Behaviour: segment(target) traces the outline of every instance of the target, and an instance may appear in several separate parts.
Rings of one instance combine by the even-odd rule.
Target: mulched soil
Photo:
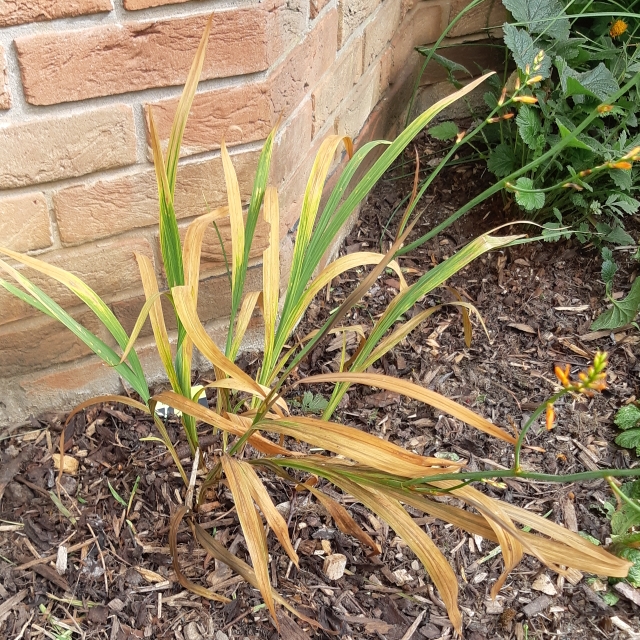
[[[187,577],[231,598],[229,604],[212,603],[183,590],[174,578],[168,545],[169,517],[184,500],[183,483],[161,445],[140,439],[155,433],[151,419],[114,404],[92,408],[74,418],[64,432],[65,451],[80,463],[77,475],[63,474],[58,488],[53,456],[58,452],[65,415],[51,413],[3,433],[1,442],[0,487],[0,638],[72,637],[103,638],[187,638],[278,638],[258,592],[211,558],[193,541],[186,527],[178,535],[179,560]],[[466,300],[476,305],[489,331],[488,338],[475,320],[472,347],[465,346],[460,313],[451,306],[433,316],[379,363],[376,370],[411,380],[465,404],[505,428],[518,427],[554,389],[553,363],[569,363],[574,372],[586,366],[597,348],[610,352],[609,390],[593,399],[573,399],[557,407],[557,427],[549,434],[541,423],[531,430],[529,444],[544,448],[544,453],[526,450],[524,464],[547,474],[636,465],[635,457],[615,446],[614,410],[638,393],[640,364],[634,354],[639,338],[635,328],[595,335],[588,327],[604,307],[597,251],[577,244],[537,242],[487,254],[448,281]],[[425,571],[397,535],[354,501],[333,493],[382,547],[381,557],[368,557],[357,541],[338,532],[323,508],[276,478],[266,476],[266,486],[288,517],[292,539],[300,556],[300,568],[293,567],[271,534],[271,579],[279,592],[329,631],[317,631],[285,615],[280,618],[283,639],[322,638],[434,639],[454,637],[452,627]],[[596,590],[607,584],[578,574],[572,582],[554,575],[528,556],[512,574],[495,603],[487,595],[502,569],[502,557],[489,555],[495,545],[410,509],[445,554],[458,574],[466,638],[629,638],[615,624],[619,619],[640,630],[638,610],[626,596],[611,608]],[[509,468],[513,449],[431,409],[388,392],[351,387],[335,418],[425,455],[458,454],[474,470]],[[566,486],[519,481],[507,480],[504,487],[483,485],[486,494],[517,504],[606,543],[610,530],[602,505],[611,496],[605,481]],[[410,282],[478,235],[510,219],[509,205],[498,195],[401,261]],[[406,165],[388,173],[367,203],[343,250],[348,252],[390,245],[383,225],[411,185],[411,150]],[[429,191],[430,205],[412,237],[420,236],[490,182],[482,166],[463,166],[446,170]],[[201,511],[199,522],[227,547],[246,559],[247,553],[229,491],[221,486]],[[358,283],[361,274],[356,270],[335,279],[329,296],[320,293],[297,332],[301,335],[318,326]],[[397,292],[395,276],[383,276],[344,322],[369,327]],[[341,356],[342,338],[320,346],[298,370],[297,376],[336,370]],[[325,552],[345,554],[348,573],[332,582],[322,573]],[[619,291],[628,291],[635,264],[620,251]],[[419,301],[420,309],[452,299],[448,292],[439,289]],[[220,448],[220,438],[202,428],[209,460]],[[240,364],[249,371],[259,365],[259,354],[243,354]],[[183,441],[178,422],[168,421],[172,441]],[[129,509],[116,500],[109,486],[126,502],[138,481]],[[548,596],[535,588],[547,577]],[[422,151],[438,150],[423,138]],[[350,354],[356,347],[355,334],[347,342]]]

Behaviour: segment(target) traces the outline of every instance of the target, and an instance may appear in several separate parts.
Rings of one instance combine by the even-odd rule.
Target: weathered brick
[[[231,297],[228,276],[222,275],[205,277],[200,282],[198,294],[198,316],[203,323],[229,316],[231,305]],[[127,333],[131,333],[146,299],[143,294],[135,297],[120,301],[110,306]],[[262,279],[262,266],[248,268],[245,284],[245,291],[256,291],[261,289]],[[175,330],[177,326],[174,309],[165,296],[161,297],[166,326],[169,331]],[[140,331],[140,339],[153,334],[152,328],[148,320]]]
[[[508,12],[500,0],[488,0],[466,14],[460,20],[451,30],[447,36],[452,38],[482,32],[488,32],[496,31],[501,27],[504,22],[508,21]],[[469,3],[468,0],[454,0],[451,9],[451,19],[455,18]]]
[[[4,48],[0,45],[0,109],[5,110],[11,108],[11,97],[7,83],[7,72],[6,61],[4,52]]]
[[[325,75],[312,94],[314,112],[313,116],[314,134],[321,128],[340,103],[349,92],[362,73],[363,38],[358,38],[353,40],[351,44],[340,52],[340,56],[329,71]]]
[[[285,124],[274,146],[272,165],[270,177],[270,182],[279,190],[282,185],[296,170],[302,159],[310,148],[312,137],[312,105],[311,98],[307,97],[301,105]]]
[[[380,72],[379,63],[370,67],[356,86],[347,97],[344,104],[340,110],[340,114],[337,119],[337,134],[346,135],[356,138],[379,99],[378,82]]]
[[[338,28],[338,41],[339,47],[342,47],[352,34],[375,10],[383,0],[338,0],[339,27]]]
[[[297,46],[275,72],[270,79],[272,110],[275,116],[287,117],[302,101],[309,88],[313,88],[335,59],[337,36],[337,14],[336,10],[331,10],[317,23],[301,44]]]
[[[415,74],[415,68],[421,64],[423,57],[414,50],[416,46],[434,43],[447,26],[449,15],[449,3],[435,2],[418,2],[405,17],[392,39],[390,44],[383,54],[382,59],[382,67],[381,90],[384,91],[387,86],[402,78],[408,73]]]
[[[82,175],[109,168],[133,164],[136,160],[136,142],[132,108],[124,105],[115,105],[68,116],[54,117],[10,124],[0,128],[0,188],[12,188]]]
[[[75,274],[107,300],[129,290],[141,288],[141,281],[134,252],[152,255],[151,246],[145,238],[126,238],[110,241],[106,241],[92,246],[69,250],[59,250],[43,256],[43,260],[56,266],[61,267]],[[22,272],[35,284],[40,287],[59,304],[64,307],[79,304],[78,298],[60,283],[30,269],[26,269]],[[0,325],[25,317],[40,314],[37,310],[16,298],[3,289],[0,293]]]
[[[201,257],[201,277],[208,277],[212,275],[219,275],[226,272],[226,265],[218,234],[211,224],[204,235]],[[260,215],[255,231],[250,256],[250,260],[261,258],[264,250],[268,244],[268,226]],[[231,229],[228,217],[215,221],[223,243],[228,261],[232,255],[231,240]],[[182,240],[186,234],[187,225],[181,225],[179,230]]]
[[[55,192],[53,196],[54,208],[62,242],[66,244],[78,244],[120,233],[132,229],[158,224],[158,196],[156,178],[153,170],[127,176],[99,181],[91,184],[68,187]],[[175,200],[176,215],[180,218],[192,217],[228,203],[221,159],[215,158],[204,161],[180,165],[177,176]],[[260,152],[246,152],[232,156],[239,182],[243,203],[249,199]]]
[[[181,85],[185,80],[208,16],[202,15],[187,18],[102,26],[75,31],[42,33],[15,39],[26,98],[30,104],[44,105],[140,90],[154,87]],[[270,62],[268,39],[273,18],[271,13],[255,6],[250,8],[219,11],[214,14],[211,39],[202,73],[202,79],[240,75],[267,69]]]
[[[91,350],[68,329],[58,321],[43,317],[22,323],[5,326],[0,332],[0,379],[44,369],[50,366],[72,361],[90,354]],[[107,331],[92,312],[84,312],[79,314],[73,314],[76,320],[103,340],[109,340]]]
[[[401,19],[402,11],[402,4],[401,0],[386,0],[371,22],[367,25],[364,35],[364,57],[363,64],[365,69],[379,56],[392,38],[396,31]]]
[[[180,155],[185,156],[219,148],[222,138],[229,145],[245,143],[266,138],[271,130],[272,120],[267,83],[251,83],[228,88],[218,89],[197,94],[194,99],[185,131]],[[169,99],[146,106],[147,122],[147,136],[150,141],[148,121],[150,109],[158,132],[165,149],[169,137],[178,99]]]
[[[55,19],[109,11],[113,8],[111,0],[3,0],[0,4],[0,27]]]
[[[41,192],[28,195],[24,195],[0,199],[0,245],[13,250],[22,252],[39,249],[44,249],[52,244],[48,207],[44,196]]]
[[[124,0],[123,4],[125,9],[130,11],[165,5],[172,4],[179,4],[190,1],[188,0]]]
[[[322,10],[331,0],[310,0],[309,9],[310,7],[310,18],[315,19]]]

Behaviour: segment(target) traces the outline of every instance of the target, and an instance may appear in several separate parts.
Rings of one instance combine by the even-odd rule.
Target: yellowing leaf
[[[509,443],[515,444],[515,438],[469,409],[437,393],[424,388],[411,382],[384,375],[360,373],[333,373],[310,376],[301,380],[299,384],[314,384],[320,382],[346,382],[366,385],[398,393],[414,399],[419,400],[451,415],[460,420],[486,433]]]
[[[268,363],[272,362],[279,301],[280,274],[279,227],[279,208],[276,188],[270,187],[265,191],[264,204],[264,217],[269,226],[269,244],[263,253],[263,312],[265,327],[264,362]]]
[[[234,499],[236,510],[249,553],[251,558],[259,590],[272,616],[275,625],[277,626],[277,620],[274,601],[270,582],[268,564],[268,551],[265,530],[254,505],[248,480],[241,467],[240,462],[225,454],[221,458],[222,467]]]

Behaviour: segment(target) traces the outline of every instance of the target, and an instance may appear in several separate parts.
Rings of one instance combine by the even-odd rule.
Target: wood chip
[[[78,470],[79,462],[77,459],[65,453],[62,464],[63,466],[63,473],[66,473],[70,475],[76,475]],[[54,466],[56,470],[60,471],[61,455],[57,453],[51,455],[54,462]]]
[[[550,578],[546,573],[542,573],[534,581],[531,586],[532,589],[539,591],[547,595],[553,596],[557,595],[557,590]]]
[[[631,601],[638,606],[640,606],[640,590],[633,587],[629,584],[625,582],[620,582],[613,586],[614,590],[620,594],[627,599]]]
[[[135,569],[147,582],[156,583],[161,583],[166,581],[166,577],[163,576],[151,570],[140,567],[135,567]]]
[[[343,577],[345,571],[347,559],[343,554],[333,554],[326,557],[323,566],[323,572],[329,580],[337,580]]]
[[[66,572],[67,566],[68,551],[66,546],[60,545],[58,549],[56,561],[56,569],[59,574],[62,575]]]
[[[0,606],[0,623],[4,621],[8,616],[16,605],[20,603],[26,596],[28,592],[28,589],[23,589],[10,598],[4,601]]]
[[[552,601],[550,597],[546,595],[541,595],[530,603],[523,607],[522,611],[526,616],[530,618],[540,613],[546,609],[550,605]]]
[[[518,323],[510,323],[506,326],[513,328],[517,329],[517,330],[535,335],[537,335],[537,334],[536,330],[532,327],[526,324]]]

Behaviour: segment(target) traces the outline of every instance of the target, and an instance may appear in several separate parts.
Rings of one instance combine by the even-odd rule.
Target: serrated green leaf
[[[536,55],[540,51],[540,47],[536,46],[531,36],[525,30],[519,29],[510,23],[504,23],[503,28],[505,45],[509,48],[519,69],[524,73],[528,65],[532,74],[540,75],[544,78],[549,77],[551,68],[551,58],[547,55],[543,58],[540,69],[537,71],[533,72],[534,62]]]
[[[601,596],[605,603],[610,606],[614,606],[619,600],[619,597],[612,592],[608,591],[602,594],[601,595]]]
[[[591,330],[615,329],[625,325],[634,320],[640,306],[640,278],[636,278],[628,295],[621,301],[612,300],[613,305],[612,308],[601,314],[591,325]]]
[[[640,420],[640,409],[634,403],[620,408],[615,417],[614,422],[619,429],[626,430],[635,427]]]
[[[527,211],[532,211],[541,209],[544,205],[545,200],[545,196],[544,192],[535,189],[533,182],[530,178],[520,177],[516,182],[514,190],[515,194],[516,202]]]
[[[616,263],[610,260],[605,260],[602,265],[601,270],[601,276],[603,281],[607,284],[611,284],[617,270],[617,266]]]
[[[618,91],[620,87],[616,79],[606,66],[601,62],[598,66],[591,70],[583,73],[578,73],[566,65],[561,74],[561,80],[567,97],[578,95],[583,95],[593,97],[601,101],[606,101],[608,97]]]
[[[538,137],[542,130],[536,110],[528,105],[523,104],[520,109],[516,118],[516,122],[521,138],[530,148],[535,149],[538,144]]]
[[[578,531],[578,535],[595,545],[598,546],[600,545],[600,541],[596,538],[585,531]]]
[[[640,587],[640,550],[632,548],[623,548],[617,555],[633,563],[630,569],[626,579],[633,587]]]
[[[428,129],[428,133],[433,137],[439,140],[447,140],[454,139],[458,134],[458,127],[455,123],[451,121],[446,121],[448,122],[443,122]]]
[[[615,443],[622,447],[627,448],[634,448],[640,445],[640,429],[629,429],[619,434],[615,439]]]
[[[606,240],[611,243],[620,246],[625,246],[634,244],[633,238],[621,227],[614,227],[605,237]]]
[[[631,170],[612,169],[609,173],[613,181],[619,189],[626,191],[630,190],[633,184],[633,179]]]
[[[302,405],[302,409],[304,412],[315,413],[321,413],[328,405],[328,400],[320,394],[314,394],[310,391],[305,391],[303,396]]]
[[[487,168],[495,175],[499,178],[505,177],[513,172],[515,168],[516,160],[513,148],[509,145],[505,143],[501,143],[494,148],[490,153],[487,163]]]
[[[503,0],[503,4],[512,14],[515,20],[525,25],[531,33],[539,33],[560,40],[568,40],[570,24],[562,4],[557,0]]]
[[[492,92],[486,92],[483,96],[484,101],[490,110],[492,110],[498,107],[498,97]]]

